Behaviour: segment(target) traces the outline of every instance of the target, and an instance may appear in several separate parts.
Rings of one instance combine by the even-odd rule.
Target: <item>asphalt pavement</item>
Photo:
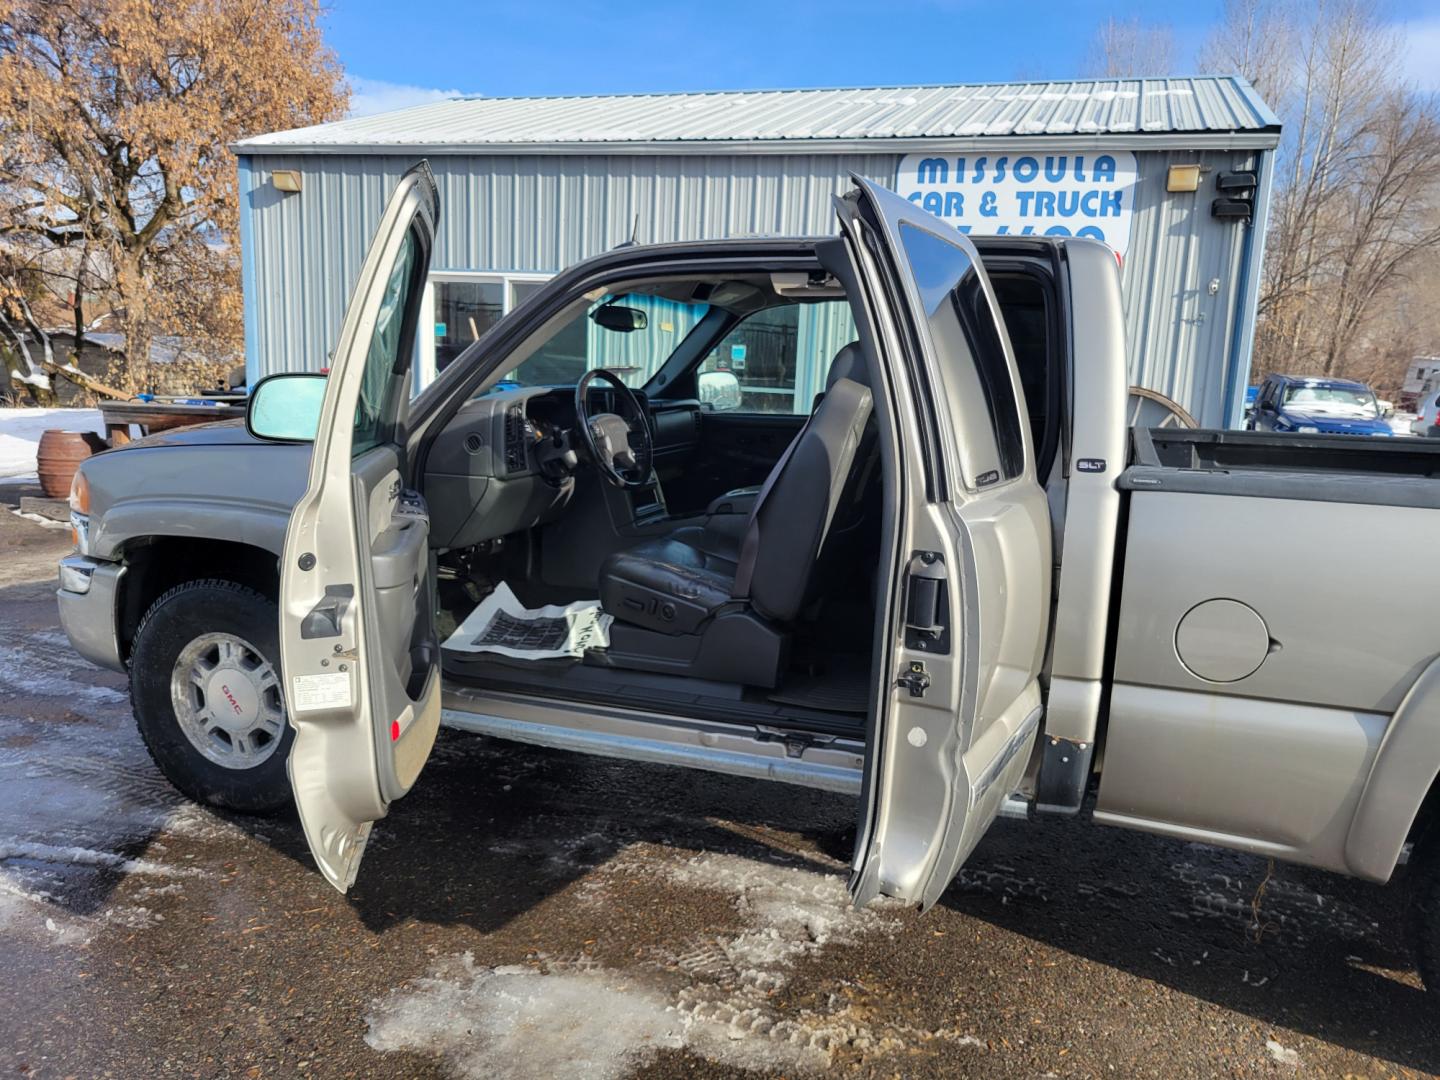
[[[288,1077],[643,1078],[841,1075],[927,1077],[1425,1076],[1440,1068],[1440,1005],[1421,989],[1406,947],[1403,893],[1250,857],[1079,822],[999,822],[939,904],[924,916],[893,903],[853,912],[843,890],[856,810],[851,799],[782,786],[528,748],[446,732],[415,791],[377,826],[355,889],[342,898],[315,872],[294,817],[252,818],[213,812],[182,800],[154,770],[132,725],[123,677],[97,670],[70,652],[54,616],[53,565],[69,539],[0,509],[0,945],[0,1075],[35,1077]],[[0,503],[15,504],[22,489],[4,485]]]

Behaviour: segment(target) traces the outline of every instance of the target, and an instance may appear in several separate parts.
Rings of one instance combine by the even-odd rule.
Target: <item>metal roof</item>
[[[1187,136],[1187,145],[1215,144],[1223,136],[1233,145],[1274,146],[1281,124],[1246,80],[1234,75],[1199,77],[955,85],[528,98],[458,98],[391,112],[248,138],[233,147],[240,153],[355,152],[499,153],[653,151],[710,152],[722,149],[814,152],[820,149],[905,149],[909,143],[966,143],[1003,137],[1069,142],[1123,134],[1142,144],[1177,135]]]

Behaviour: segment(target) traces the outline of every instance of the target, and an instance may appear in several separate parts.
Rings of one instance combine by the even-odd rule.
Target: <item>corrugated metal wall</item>
[[[895,155],[805,155],[752,154],[715,156],[610,155],[440,156],[431,160],[443,205],[434,269],[552,272],[627,240],[638,216],[641,243],[754,234],[802,235],[835,233],[829,197],[847,189],[852,171],[893,186],[900,159]],[[247,356],[252,378],[279,371],[317,368],[326,362],[349,292],[386,196],[413,159],[380,155],[269,155],[241,159],[243,256],[245,260]],[[1253,167],[1254,152],[1145,152],[1136,154],[1141,173],[1123,282],[1133,381],[1173,396],[1206,424],[1222,424],[1224,380],[1239,295],[1244,226],[1216,220],[1208,214],[1214,188],[1207,173],[1197,194],[1166,194],[1166,169],[1173,162],[1228,168]],[[267,180],[272,169],[296,169],[303,175],[304,192],[283,196]]]
[[[1225,421],[1225,378],[1242,286],[1242,263],[1247,225],[1211,217],[1215,171],[1254,167],[1254,152],[1149,152],[1137,154],[1139,177],[1131,236],[1122,276],[1122,295],[1126,317],[1131,382],[1166,394],[1187,408],[1203,426],[1221,426]],[[1166,193],[1168,166],[1199,163],[1203,169],[1200,190],[1193,193]]]

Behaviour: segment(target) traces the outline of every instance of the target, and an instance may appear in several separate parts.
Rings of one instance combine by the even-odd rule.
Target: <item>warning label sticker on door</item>
[[[350,675],[347,671],[314,675],[302,675],[293,677],[290,705],[294,710],[300,711],[349,707],[353,704]]]

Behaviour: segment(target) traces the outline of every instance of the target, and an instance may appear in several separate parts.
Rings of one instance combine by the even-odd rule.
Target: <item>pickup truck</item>
[[[129,673],[138,728],[164,774],[194,799],[251,811],[295,803],[319,870],[342,892],[353,881],[373,823],[416,783],[441,724],[504,739],[856,794],[857,836],[850,889],[857,904],[882,895],[933,905],[997,816],[1090,813],[1097,822],[1239,849],[1384,883],[1408,861],[1422,973],[1440,987],[1440,900],[1432,826],[1440,815],[1440,596],[1421,597],[1385,568],[1427,566],[1440,540],[1440,447],[1428,442],[1126,426],[1126,357],[1117,263],[1109,248],[1080,238],[968,237],[865,179],[835,204],[839,236],[625,246],[566,269],[412,396],[411,360],[439,205],[423,162],[398,182],[359,274],[328,373],[274,375],[254,387],[246,421],[160,434],[86,460],[71,495],[77,550],[60,564],[59,611],[74,647],[96,663]],[[744,410],[724,363],[796,326],[794,349],[834,356],[824,393],[785,414]],[[525,641],[555,644],[578,609],[606,633],[576,654],[540,658],[467,648],[511,618]],[[474,635],[467,618],[503,591],[514,600]]]

